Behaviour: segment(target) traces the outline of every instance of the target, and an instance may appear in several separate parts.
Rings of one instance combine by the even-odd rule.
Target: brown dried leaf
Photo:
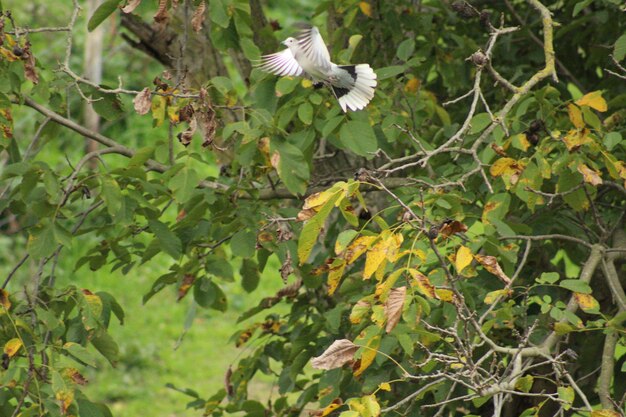
[[[11,303],[9,299],[9,295],[8,291],[4,289],[0,289],[0,306],[4,307],[7,310],[9,310],[11,306]]]
[[[415,280],[415,284],[421,292],[429,298],[437,299],[438,298],[434,287],[426,276],[420,272],[412,268],[408,270],[408,271],[413,279]]]
[[[155,22],[165,24],[169,19],[169,15],[167,9],[167,5],[168,1],[166,0],[159,0],[159,4],[157,12],[154,16],[153,18]]]
[[[467,226],[460,222],[455,220],[447,221],[443,222],[439,229],[439,233],[443,238],[447,238],[453,234],[460,233],[464,232],[468,230]]]
[[[474,257],[487,271],[496,276],[507,285],[511,285],[511,280],[503,271],[498,263],[496,257],[492,256],[474,255]]]
[[[231,382],[231,378],[233,373],[232,368],[230,365],[224,377],[224,383],[225,387],[228,397],[232,397],[234,394],[234,388]]]
[[[191,143],[193,136],[197,128],[197,124],[195,119],[192,119],[190,123],[189,122],[189,127],[184,131],[179,133],[177,137],[179,141],[182,145],[187,146]]]
[[[204,109],[195,112],[195,119],[202,135],[203,139],[202,146],[207,147],[213,144],[214,139],[217,126],[215,119],[215,112],[210,105]]]
[[[141,2],[141,0],[128,0],[126,4],[121,10],[125,13],[127,13],[127,14],[132,12],[138,7]]]
[[[85,385],[89,382],[88,381],[77,369],[73,368],[67,368],[64,373],[65,375],[66,376],[76,384],[81,385]]]
[[[206,4],[204,0],[200,2],[200,3],[194,12],[191,21],[193,30],[196,32],[202,31],[202,27],[205,17]]]
[[[179,301],[185,297],[195,281],[196,277],[192,274],[185,274],[178,290],[178,296],[177,301]]]
[[[325,350],[320,356],[312,358],[311,363],[312,367],[315,369],[331,370],[340,367],[354,359],[354,355],[359,348],[359,347],[349,340],[345,339],[335,340],[332,345]]]
[[[24,72],[25,78],[36,84],[39,82],[39,78],[35,70],[35,59],[31,51],[31,46],[30,41],[26,41],[21,58],[23,62],[24,66]]]
[[[281,277],[285,285],[287,282],[288,276],[294,271],[291,254],[289,250],[288,252],[287,250],[285,260],[279,269]]]
[[[586,164],[582,164],[577,167],[578,172],[579,172],[583,175],[584,181],[592,185],[596,186],[602,184],[603,182],[599,172],[595,170],[590,168]]]
[[[147,86],[133,99],[134,108],[136,112],[140,115],[145,115],[150,111],[152,103],[152,98],[150,90]]]
[[[385,316],[387,320],[385,331],[389,334],[398,323],[401,317],[404,305],[406,292],[407,289],[405,285],[401,287],[391,289],[387,300],[385,304]]]

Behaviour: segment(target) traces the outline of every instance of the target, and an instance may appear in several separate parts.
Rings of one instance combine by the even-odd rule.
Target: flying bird
[[[259,68],[267,72],[281,76],[301,76],[304,72],[317,86],[326,85],[331,88],[343,111],[346,112],[348,108],[354,111],[363,109],[373,97],[376,84],[376,75],[368,64],[348,65],[338,65],[331,62],[329,52],[317,27],[313,26],[308,26],[295,37],[290,37],[282,42],[288,48],[276,53],[262,56]]]

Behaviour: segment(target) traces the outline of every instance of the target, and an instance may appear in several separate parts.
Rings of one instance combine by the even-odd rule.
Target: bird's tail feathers
[[[333,91],[341,107],[345,113],[348,108],[354,111],[363,109],[371,100],[374,96],[375,88],[377,84],[376,78],[376,74],[368,64],[360,64],[358,65],[347,65],[338,67],[345,70],[352,76],[355,81],[354,85],[350,88],[341,88],[332,86]]]

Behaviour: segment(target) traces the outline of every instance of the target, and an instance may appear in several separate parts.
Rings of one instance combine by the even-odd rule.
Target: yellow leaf
[[[408,80],[404,87],[404,91],[408,93],[416,93],[418,90],[420,86],[420,80],[416,79],[417,78],[413,78]]]
[[[367,252],[365,265],[363,273],[363,279],[369,279],[378,268],[379,266],[386,257],[386,249],[388,245],[388,241],[389,240],[385,239],[378,242],[369,250]]]
[[[455,267],[458,274],[466,267],[472,263],[473,257],[470,249],[465,246],[461,245],[457,252],[455,262]]]
[[[568,103],[568,112],[570,120],[574,126],[578,129],[583,129],[585,126],[581,110],[575,105],[570,103],[569,105]]]
[[[568,132],[563,139],[566,146],[569,151],[575,151],[583,145],[588,143],[592,143],[594,141],[589,136],[589,130],[585,128],[584,129],[578,130],[573,129]]]
[[[328,275],[327,281],[328,289],[328,294],[331,295],[335,292],[343,275],[346,265],[345,260],[338,258],[330,265]]]
[[[602,91],[594,91],[585,95],[575,102],[580,106],[586,105],[600,112],[605,112],[608,108],[607,104],[605,100],[602,96]]]
[[[442,289],[437,288],[435,291],[436,298],[440,300],[445,302],[454,303],[455,299],[455,296],[452,290],[446,289]]]
[[[359,7],[362,13],[369,17],[372,17],[372,13],[371,6],[370,4],[364,1],[360,1],[362,2],[359,2]]]
[[[61,415],[66,415],[69,407],[72,403],[74,399],[74,391],[67,389],[63,389],[56,392],[55,395],[56,399],[60,402]]]
[[[14,339],[11,339],[5,344],[4,349],[4,353],[8,355],[9,357],[13,357],[19,350],[22,346],[23,345],[21,340],[17,338],[12,338]]]
[[[373,362],[376,356],[378,347],[379,347],[381,338],[378,334],[370,339],[367,343],[367,348],[364,348],[360,360],[361,360],[359,368],[354,372],[354,376],[358,376],[364,372]]]
[[[359,324],[365,316],[369,311],[372,303],[364,299],[361,299],[356,303],[352,309],[350,314],[349,319],[352,324]]]
[[[582,310],[586,312],[590,311],[591,312],[598,312],[600,307],[599,303],[592,295],[588,294],[578,293],[576,292],[573,294],[576,301]]]
[[[511,169],[511,167],[516,161],[512,158],[505,157],[499,159],[491,166],[490,170],[490,174],[495,177],[500,176]]]
[[[4,289],[0,289],[0,306],[4,307],[7,310],[9,310],[11,306],[11,303],[9,299],[9,292]]]
[[[525,133],[521,133],[515,136],[514,136],[513,140],[516,146],[518,146],[522,151],[526,152],[531,145]]]
[[[436,293],[435,287],[431,284],[429,279],[425,275],[414,269],[409,269],[408,271],[414,280],[412,284],[417,286],[421,293],[425,294],[429,298],[437,298]]]
[[[612,410],[606,409],[602,409],[604,410],[595,410],[591,412],[591,417],[620,417],[620,414]]]
[[[379,299],[383,301],[387,298],[388,294],[395,283],[404,271],[404,269],[398,269],[390,274],[387,279],[377,284],[375,292],[375,296],[379,298]]]
[[[473,256],[487,271],[496,276],[507,285],[511,284],[511,279],[506,275],[500,266],[497,260],[494,256],[482,255],[477,255]]]
[[[388,382],[384,382],[380,384],[379,385],[379,389],[383,391],[391,391],[391,387],[389,383]]]
[[[322,411],[321,417],[324,417],[329,415],[338,408],[342,406],[343,404],[342,399],[338,398],[334,400]]]
[[[303,210],[310,209],[317,209],[314,211],[319,211],[319,209],[338,191],[331,188],[324,191],[315,193],[306,198],[303,206]]]
[[[584,181],[595,186],[599,185],[603,183],[603,181],[599,172],[590,168],[586,164],[582,164],[577,167],[578,172],[579,172],[583,175]]]
[[[384,232],[380,234],[381,240],[376,243],[372,248],[368,250],[364,269],[363,278],[368,279],[371,277],[385,259],[394,262],[397,257],[398,250],[403,240],[402,234],[393,234],[389,235]]]
[[[501,289],[503,290],[497,290],[487,293],[484,299],[484,303],[490,305],[497,301],[499,298],[508,296],[512,294],[512,290]]]
[[[355,262],[372,244],[379,236],[360,236],[351,243],[346,250],[344,257],[347,264],[351,264]]]

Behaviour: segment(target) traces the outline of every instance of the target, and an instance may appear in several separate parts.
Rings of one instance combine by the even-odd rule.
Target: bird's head
[[[281,42],[285,45],[288,47],[291,47],[297,45],[298,41],[294,38],[292,37],[290,37]]]

